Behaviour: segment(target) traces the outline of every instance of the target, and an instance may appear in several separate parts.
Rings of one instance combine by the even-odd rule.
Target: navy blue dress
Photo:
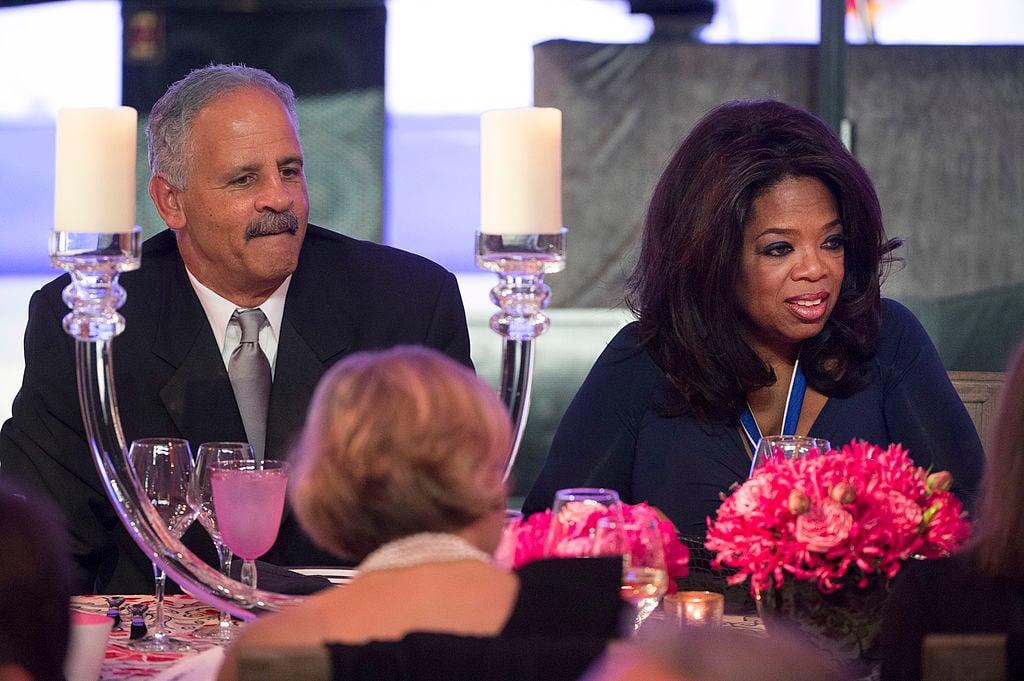
[[[557,489],[578,486],[602,486],[618,490],[624,503],[648,502],[664,511],[683,535],[704,536],[708,516],[713,518],[724,493],[749,475],[750,460],[738,426],[708,425],[687,417],[664,418],[655,412],[658,395],[675,390],[647,352],[637,345],[638,322],[624,326],[602,353],[572,401],[557,429],[545,464],[523,504],[527,514],[548,508]],[[882,300],[882,329],[869,386],[849,398],[829,398],[810,430],[810,435],[826,438],[837,448],[856,439],[882,446],[900,442],[917,465],[952,472],[955,493],[969,505],[975,493],[985,458],[978,434],[924,328],[908,309],[893,300]]]

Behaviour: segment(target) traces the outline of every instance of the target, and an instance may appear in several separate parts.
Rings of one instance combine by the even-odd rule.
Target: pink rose
[[[746,515],[760,509],[762,502],[762,498],[771,493],[771,480],[766,476],[760,476],[749,479],[735,491],[732,497],[732,502],[737,513],[742,515]]]
[[[823,553],[844,543],[847,539],[854,522],[851,514],[831,501],[827,500],[813,504],[808,512],[798,516],[796,520],[794,536],[797,541],[806,543],[808,550]]]
[[[919,505],[897,490],[889,490],[878,506],[884,508],[893,526],[897,527],[901,532],[909,534],[916,534],[923,517],[922,510]]]

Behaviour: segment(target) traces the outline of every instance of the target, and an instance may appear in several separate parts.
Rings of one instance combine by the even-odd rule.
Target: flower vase
[[[786,579],[781,587],[768,589],[759,593],[756,599],[758,612],[768,629],[779,624],[800,630],[823,652],[861,678],[875,676],[879,663],[879,640],[882,610],[889,591],[890,580],[883,575],[873,574],[868,576],[868,584],[863,588],[858,588],[859,577],[845,579],[842,588],[828,595],[820,591],[816,581]]]

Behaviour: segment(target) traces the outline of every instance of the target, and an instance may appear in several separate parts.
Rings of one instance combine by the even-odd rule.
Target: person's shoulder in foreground
[[[337,642],[357,644],[373,640],[397,640],[413,630],[489,636],[499,631],[515,600],[516,578],[491,564],[490,557],[499,541],[507,498],[502,466],[512,439],[509,415],[491,388],[466,367],[435,350],[412,346],[398,346],[385,350],[359,352],[347,356],[326,372],[315,391],[304,429],[291,455],[290,495],[296,516],[306,532],[320,547],[341,558],[360,561],[357,575],[345,588],[323,591],[294,608],[265,617],[249,626],[232,649],[219,678],[234,678],[237,654],[256,645]]]
[[[1007,577],[995,577],[978,569],[976,554],[969,550],[954,557],[908,563],[897,576],[884,607],[881,634],[881,680],[886,681],[914,681],[922,677],[922,644],[927,635],[933,633],[995,633],[1024,630],[1024,583]]]
[[[288,482],[295,512],[302,526],[320,546],[338,556],[360,561],[356,576],[345,588],[322,591],[299,605],[250,624],[230,652],[218,678],[235,679],[238,658],[248,650],[269,645],[311,645],[331,643],[357,647],[374,641],[397,642],[420,632],[494,640],[506,630],[520,635],[538,626],[538,612],[573,612],[580,582],[602,585],[595,597],[609,627],[616,628],[622,605],[620,596],[621,564],[609,564],[601,575],[578,569],[575,581],[563,570],[532,569],[524,580],[492,563],[492,556],[501,536],[508,496],[502,470],[512,438],[509,414],[488,384],[465,367],[434,350],[403,345],[388,350],[354,353],[329,370],[318,385],[303,433],[291,457],[295,466]]]
[[[921,674],[921,642],[931,632],[1019,632],[1024,631],[1024,512],[1024,398],[1024,346],[1022,342],[1009,362],[1004,385],[999,400],[980,495],[969,541],[963,552],[955,557],[906,565],[897,578],[884,610],[882,621],[882,678],[888,681],[919,679]]]
[[[755,679],[786,681],[853,681],[852,676],[832,663],[803,636],[780,625],[762,636],[726,628],[675,627],[666,623],[651,622],[644,626],[651,628],[641,639],[612,644],[605,653],[579,681],[748,681]]]
[[[0,678],[33,681],[63,678],[63,668],[69,637],[69,605],[72,594],[73,568],[66,535],[59,512],[48,499],[5,478],[0,479],[0,605]]]

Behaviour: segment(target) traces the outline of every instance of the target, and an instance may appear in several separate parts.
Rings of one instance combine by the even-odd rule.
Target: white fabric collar
[[[187,274],[205,312],[214,334],[219,348],[224,352],[227,328],[232,315],[239,307],[202,284],[186,267]],[[266,315],[274,349],[272,354],[261,337],[261,345],[273,365],[276,354],[276,345],[279,338],[286,298],[291,279],[290,274],[279,287],[259,307]]]

